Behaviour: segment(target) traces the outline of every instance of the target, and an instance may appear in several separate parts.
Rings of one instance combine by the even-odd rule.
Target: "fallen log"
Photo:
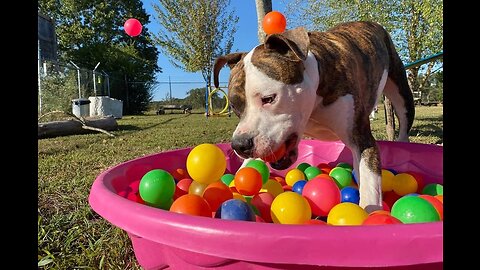
[[[85,125],[76,119],[61,121],[54,121],[50,122],[38,123],[38,138],[44,138],[69,135],[90,133],[99,131],[101,132],[115,130],[117,129],[118,125],[114,117],[110,115],[105,117],[99,118],[84,118]]]

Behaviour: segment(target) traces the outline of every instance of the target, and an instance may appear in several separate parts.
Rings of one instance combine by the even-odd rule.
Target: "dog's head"
[[[228,90],[228,97],[233,111],[241,119],[232,137],[232,147],[238,155],[244,158],[257,157],[264,158],[273,154],[280,155],[273,158],[272,167],[276,169],[286,169],[294,163],[298,156],[298,144],[303,134],[307,122],[314,106],[318,84],[318,66],[313,54],[308,52],[309,38],[307,31],[303,28],[298,28],[279,34],[268,35],[265,42],[247,53],[235,53],[217,58],[214,65],[214,86],[219,87],[218,77],[220,69],[226,64],[231,68]],[[286,151],[277,151],[282,148]]]

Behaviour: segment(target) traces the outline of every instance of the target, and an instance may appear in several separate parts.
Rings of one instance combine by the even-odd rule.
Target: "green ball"
[[[139,185],[139,189],[140,197],[149,205],[162,208],[163,210],[172,199],[175,191],[176,185],[174,179],[172,175],[166,171],[161,169],[155,169],[148,172],[142,177]]]
[[[422,193],[423,194],[431,195],[432,196],[439,195],[443,195],[443,185],[434,183],[430,183],[432,184],[428,184],[423,188]]]
[[[339,162],[336,166],[336,167],[340,167],[345,169],[350,172],[352,172],[353,168],[349,163],[343,162]]]
[[[221,181],[226,185],[229,186],[230,184],[233,180],[235,176],[232,174],[227,174],[229,173],[225,174],[221,177]]]
[[[391,209],[391,215],[398,219],[404,223],[419,223],[440,221],[440,217],[434,206],[429,202],[421,197],[413,196],[403,196],[395,202]]]
[[[347,186],[351,185],[352,181],[352,173],[346,169],[342,167],[335,167],[330,171],[329,176],[331,176],[335,181],[340,190]]]
[[[307,179],[308,180],[312,179],[318,175],[322,173],[320,169],[318,167],[314,166],[310,166],[304,170],[304,173]]]
[[[261,160],[257,160],[255,159],[250,161],[249,161],[246,166],[246,167],[250,167],[256,169],[262,176],[262,185],[266,183],[268,180],[270,175],[270,171],[266,163]]]
[[[305,172],[305,168],[306,170],[309,166],[310,167],[312,166],[308,163],[303,162],[303,163],[298,164],[296,168],[302,171],[303,172]]]

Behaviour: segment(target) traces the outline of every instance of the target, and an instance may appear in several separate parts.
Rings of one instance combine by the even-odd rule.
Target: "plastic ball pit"
[[[96,178],[90,191],[89,202],[93,210],[113,224],[126,231],[131,239],[137,260],[144,269],[327,269],[389,269],[393,270],[408,269],[443,269],[443,222],[365,226],[331,226],[289,225],[223,220],[179,214],[158,209],[137,203],[117,195],[118,191],[125,189],[130,183],[139,179],[145,173],[154,168],[159,168],[169,171],[185,167],[185,162],[191,147],[146,156],[120,164],[105,171]],[[400,172],[409,171],[421,173],[424,177],[425,184],[434,183],[443,184],[443,147],[434,145],[379,141],[383,168],[393,169]],[[339,142],[324,142],[313,140],[302,140],[299,145],[299,158],[292,168],[303,162],[311,164],[328,163],[333,165],[339,162],[352,162],[351,151]],[[243,162],[231,151],[230,144],[218,144],[227,157],[227,172],[235,173]],[[272,174],[283,175],[289,170],[279,171],[271,169]]]

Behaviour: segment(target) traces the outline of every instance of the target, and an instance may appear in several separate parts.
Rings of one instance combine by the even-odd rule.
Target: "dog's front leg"
[[[353,163],[359,187],[360,199],[359,205],[369,213],[373,211],[382,209],[382,200],[381,177],[381,162],[378,148],[373,137],[367,135],[366,137],[371,137],[362,139],[360,143],[351,147],[353,156]]]

